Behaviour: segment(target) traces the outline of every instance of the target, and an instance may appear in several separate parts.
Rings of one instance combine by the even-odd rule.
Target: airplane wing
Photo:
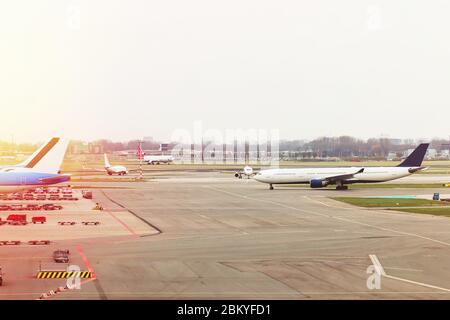
[[[334,182],[339,181],[350,179],[354,177],[354,175],[361,173],[364,171],[364,168],[362,168],[356,172],[352,173],[339,175],[327,177],[323,180],[329,181],[330,183]]]

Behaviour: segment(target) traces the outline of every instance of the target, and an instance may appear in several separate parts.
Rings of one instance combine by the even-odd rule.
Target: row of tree
[[[308,142],[302,140],[284,141],[280,143],[280,151],[297,152],[301,154],[312,154],[321,157],[337,157],[341,158],[350,157],[378,157],[383,158],[387,157],[389,153],[395,153],[400,154],[407,150],[415,148],[420,141],[415,141],[411,139],[404,140],[384,138],[372,138],[365,140],[349,136],[342,136],[338,137],[321,137]],[[430,147],[438,151],[449,150],[450,144],[448,140],[440,139],[434,139],[430,141]]]
[[[349,136],[342,136],[338,137],[321,137],[311,141],[299,140],[284,140],[279,142],[279,151],[314,154],[314,156],[327,157],[386,157],[390,152],[400,153],[417,146],[418,141],[383,138],[372,138],[365,140]],[[139,140],[134,140],[123,142],[115,142],[105,139],[90,142],[91,144],[100,146],[103,152],[113,152],[127,150],[136,150],[140,142]],[[0,141],[0,152],[7,153],[15,152],[18,153],[27,153],[32,152],[39,146],[36,144],[14,144],[10,142],[4,142]],[[430,141],[431,147],[438,151],[445,150],[449,150],[450,144],[448,140],[440,139],[434,139]],[[160,146],[160,142],[156,141],[142,141],[142,149],[147,150],[157,150]],[[85,142],[79,141],[71,141],[71,144],[82,144]]]

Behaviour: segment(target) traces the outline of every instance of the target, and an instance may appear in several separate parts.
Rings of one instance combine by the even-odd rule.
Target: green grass
[[[413,208],[393,209],[389,209],[389,210],[405,212],[410,213],[427,214],[450,217],[450,207],[447,207],[443,206],[445,207],[431,208]]]
[[[332,199],[346,203],[358,206],[370,208],[378,208],[385,207],[389,210],[410,213],[426,214],[450,217],[450,202],[445,202],[422,199],[402,199],[380,198],[371,198],[349,197],[333,197]],[[433,206],[433,208],[429,207]]]
[[[380,198],[371,198],[349,197],[333,197],[332,199],[346,203],[358,206],[371,208],[382,207],[409,207],[432,206],[448,206],[450,203],[423,199],[402,199]]]
[[[366,183],[362,184],[359,184],[351,185],[350,188],[357,188],[355,189],[362,188],[421,188],[446,188],[440,183]]]

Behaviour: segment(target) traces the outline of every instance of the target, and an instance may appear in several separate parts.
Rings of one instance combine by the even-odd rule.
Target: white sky
[[[82,139],[110,138],[118,141],[146,136],[167,140],[176,129],[192,130],[194,121],[201,120],[204,128],[222,130],[238,128],[279,129],[282,138],[310,139],[318,136],[347,134],[363,138],[380,135],[406,138],[449,137],[450,131],[450,1],[442,1],[288,0],[201,0],[128,1],[108,0],[15,0],[0,2],[0,98],[1,114],[0,139],[11,139],[11,134],[19,141],[39,141],[55,134]]]

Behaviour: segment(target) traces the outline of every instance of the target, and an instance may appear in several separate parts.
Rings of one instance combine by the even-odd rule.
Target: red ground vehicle
[[[33,224],[40,223],[42,224],[46,222],[46,217],[42,216],[35,216],[37,217],[32,217],[32,222]]]
[[[42,205],[41,209],[44,210],[62,210],[63,207],[61,205],[49,204],[46,204]]]
[[[23,198],[25,200],[34,200],[34,195],[30,193],[28,193],[24,195]]]
[[[44,188],[37,188],[32,191],[36,194],[41,194],[45,193],[45,192]]]
[[[22,204],[11,204],[10,206],[10,210],[15,211],[19,211],[24,210],[24,208]]]
[[[72,189],[68,188],[63,188],[62,190],[62,194],[66,195],[67,194],[72,194]]]
[[[23,195],[21,194],[14,194],[11,198],[11,200],[23,200]]]
[[[72,201],[75,201],[80,200],[76,197],[74,197],[70,194],[68,194],[64,195],[61,199],[60,197],[60,200]]]
[[[60,200],[59,194],[58,196],[57,194],[55,195],[53,194],[49,196],[49,200],[51,201],[55,201]]]
[[[36,196],[36,200],[39,201],[45,201],[47,198],[46,194],[40,194]]]
[[[37,204],[27,204],[24,209],[29,211],[33,211],[40,210],[41,208],[41,206]]]
[[[83,198],[88,199],[92,199],[93,197],[92,191],[87,190],[83,190],[82,193]]]
[[[10,214],[12,215],[8,215],[7,220],[10,221],[26,221],[26,215],[24,214]]]
[[[15,225],[25,225],[27,224],[26,215],[24,214],[12,214],[7,217],[8,224]]]
[[[51,187],[47,189],[47,193],[52,194],[59,194],[59,188],[57,187]]]

